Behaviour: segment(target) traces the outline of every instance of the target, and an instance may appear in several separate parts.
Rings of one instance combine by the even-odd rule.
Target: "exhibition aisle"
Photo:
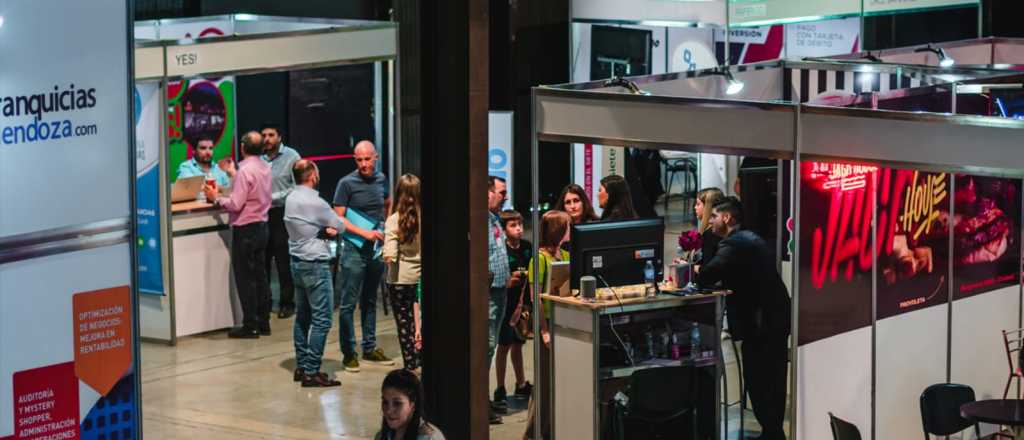
[[[295,361],[291,334],[293,319],[282,320],[272,319],[273,336],[252,340],[229,339],[221,332],[180,338],[177,346],[171,347],[161,343],[141,343],[143,426],[145,438],[214,438],[228,440],[257,439],[372,439],[379,427],[379,387],[386,373],[395,367],[363,365],[360,373],[344,373],[340,360],[336,321],[329,336],[323,371],[342,380],[341,388],[305,389],[290,381]],[[504,424],[491,426],[491,440],[519,440],[526,427],[526,411],[504,417]],[[384,314],[378,302],[377,324],[378,340],[386,354],[400,353],[393,316]],[[666,253],[674,252],[676,239],[684,226],[680,225],[682,200],[673,200],[670,206],[671,225],[666,230]],[[726,368],[730,383],[730,401],[737,401],[735,357],[729,344],[724,344]],[[729,411],[729,439],[737,438],[739,423],[738,406]],[[532,344],[523,346],[527,378],[532,376]],[[758,428],[752,413],[748,412],[745,421],[746,432],[756,432]],[[496,387],[491,373],[489,391]]]

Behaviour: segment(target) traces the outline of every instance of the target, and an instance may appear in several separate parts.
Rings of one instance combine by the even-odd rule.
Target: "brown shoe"
[[[333,387],[340,386],[342,382],[328,378],[327,373],[319,372],[318,373],[306,375],[302,382],[302,387]]]

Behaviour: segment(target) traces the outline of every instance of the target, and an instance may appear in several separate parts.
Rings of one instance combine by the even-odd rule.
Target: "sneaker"
[[[294,370],[293,377],[293,381],[296,382],[300,382],[304,380],[306,376],[305,372],[301,369],[297,368]]]
[[[260,328],[259,332],[261,336],[270,336],[272,335],[272,331],[270,326],[268,325]]]
[[[336,387],[341,385],[341,381],[330,379],[326,373],[318,372],[318,373],[306,375],[302,382],[302,387]]]
[[[506,390],[504,386],[499,386],[501,387],[496,388],[493,395],[493,402],[505,402],[507,399],[507,394]]]
[[[492,408],[489,414],[489,423],[492,425],[502,424],[502,418],[497,414],[495,412]]]
[[[380,365],[387,366],[392,366],[397,363],[393,360],[386,357],[383,352],[380,348],[377,348],[368,352],[364,352],[362,357],[364,361]]]
[[[345,371],[352,372],[359,372],[360,370],[359,362],[357,356],[354,354],[345,354],[343,358],[343,364]]]
[[[491,401],[490,404],[491,411],[498,414],[507,415],[508,413],[508,406],[507,402],[503,400],[504,401]]]
[[[515,392],[515,396],[525,398],[529,398],[532,394],[533,385],[527,380],[522,386],[516,386]]]

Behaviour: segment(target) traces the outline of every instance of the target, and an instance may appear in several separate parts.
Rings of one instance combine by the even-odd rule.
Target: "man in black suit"
[[[743,341],[741,350],[744,362],[744,377],[755,415],[762,428],[761,440],[784,440],[783,422],[785,415],[787,388],[788,338],[790,331],[790,299],[786,288],[776,269],[773,251],[759,235],[741,227],[743,210],[740,201],[734,197],[726,197],[714,206],[710,222],[713,232],[723,238],[713,259],[700,269],[697,279],[699,285],[708,287],[720,282],[734,293],[728,299],[730,332],[735,339]]]

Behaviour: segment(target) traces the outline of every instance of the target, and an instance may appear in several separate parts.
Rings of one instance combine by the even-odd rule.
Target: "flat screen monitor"
[[[656,278],[660,280],[663,266],[664,242],[664,221],[661,217],[648,219],[590,223],[573,226],[570,239],[570,288],[579,289],[579,281],[582,276],[589,275],[598,277],[598,287],[604,287],[604,282],[613,287],[627,285],[640,284],[644,282],[643,270],[647,261],[652,261],[656,272]]]

